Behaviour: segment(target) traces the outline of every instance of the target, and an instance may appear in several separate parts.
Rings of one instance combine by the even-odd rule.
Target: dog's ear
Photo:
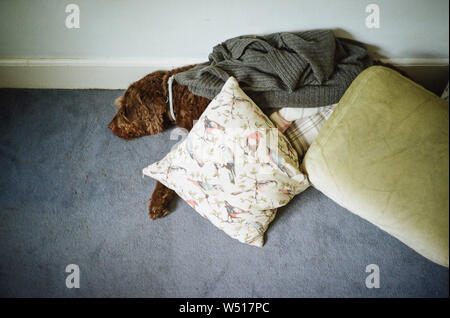
[[[115,101],[116,102],[114,102],[117,108],[117,112],[119,110],[122,105],[124,98],[123,94],[122,96],[118,97]]]
[[[146,76],[140,80],[130,85],[123,96],[116,99],[117,113],[109,125],[109,127],[115,135],[127,140],[147,135],[161,133],[165,128],[165,124],[167,120],[166,109],[167,108],[162,87],[163,77],[166,72],[161,71],[157,71]]]

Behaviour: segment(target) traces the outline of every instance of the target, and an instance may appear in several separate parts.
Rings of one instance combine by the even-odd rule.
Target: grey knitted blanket
[[[220,91],[225,82],[230,76],[234,76],[238,81],[241,87],[255,102],[260,108],[303,107],[310,107],[330,105],[338,102],[348,87],[357,75],[366,68],[372,65],[372,61],[368,55],[365,47],[358,42],[341,38],[336,38],[331,30],[316,30],[296,33],[276,33],[264,36],[242,36],[230,39],[214,47],[208,62],[200,64],[189,70],[175,75],[176,82],[186,86],[194,94],[213,99]]]

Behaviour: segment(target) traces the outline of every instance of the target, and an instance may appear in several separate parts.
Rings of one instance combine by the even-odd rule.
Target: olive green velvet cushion
[[[449,106],[447,102],[394,71],[385,67],[374,66],[364,71],[358,76],[344,95],[336,109],[306,153],[303,163],[303,167],[313,186],[344,207],[381,228],[432,261],[448,267],[449,261]]]

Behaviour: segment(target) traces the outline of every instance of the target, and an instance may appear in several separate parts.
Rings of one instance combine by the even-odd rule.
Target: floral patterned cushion
[[[309,185],[307,178],[300,172],[297,154],[287,139],[262,112],[257,106],[240,88],[235,78],[230,77],[218,95],[214,98],[186,138],[163,159],[142,170],[144,174],[154,178],[173,190],[201,215],[209,220],[228,235],[240,241],[251,245],[262,246],[264,241],[263,236],[269,224],[275,216],[277,208],[287,204],[295,195],[306,189]]]

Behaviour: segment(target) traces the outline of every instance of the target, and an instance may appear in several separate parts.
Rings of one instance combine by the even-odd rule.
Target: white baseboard
[[[411,66],[415,67],[436,66],[448,66],[449,64],[449,59],[447,58],[392,58],[388,59],[379,59],[383,62],[392,64],[398,66],[402,66],[406,67]]]
[[[64,89],[125,89],[133,82],[147,74],[159,70],[166,70],[185,65],[205,62],[193,59],[178,59],[156,60],[132,59],[0,59],[0,88],[51,88],[55,89],[59,88]]]
[[[190,58],[157,60],[139,59],[57,59],[47,58],[43,59],[37,58],[0,58],[0,88],[26,88],[81,89],[125,89],[133,82],[147,74],[157,70],[166,70],[185,65],[199,63],[204,61]],[[429,85],[434,86],[436,90],[448,79],[448,69],[449,59],[408,59],[385,59],[384,62],[391,63],[415,74],[414,77],[426,87],[433,90]]]

